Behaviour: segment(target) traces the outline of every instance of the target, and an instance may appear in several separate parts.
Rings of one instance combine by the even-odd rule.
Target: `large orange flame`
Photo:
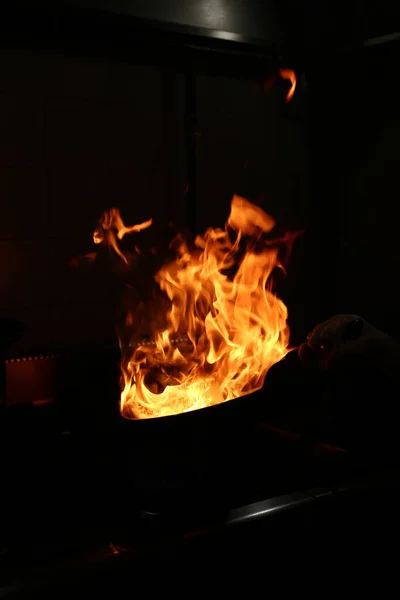
[[[285,356],[288,350],[289,334],[287,323],[287,310],[284,304],[272,291],[272,272],[281,265],[278,258],[279,242],[266,235],[275,227],[274,219],[257,206],[236,195],[232,199],[231,211],[225,230],[209,228],[203,236],[198,236],[192,249],[183,239],[179,237],[176,258],[158,270],[155,279],[159,287],[169,300],[164,317],[164,325],[153,331],[151,341],[135,341],[134,336],[122,348],[122,379],[121,412],[125,418],[144,418],[166,416],[210,406],[250,393],[262,387],[268,369]],[[104,242],[113,247],[126,263],[127,258],[116,242],[127,233],[136,232],[150,225],[150,221],[138,226],[126,228],[116,208],[103,215],[101,225],[93,237],[96,243]],[[126,324],[135,323],[135,307],[131,305]]]

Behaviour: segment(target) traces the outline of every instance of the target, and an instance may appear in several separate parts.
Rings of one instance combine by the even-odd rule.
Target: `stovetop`
[[[0,563],[4,596],[32,597],[34,590],[55,590],[65,578],[69,586],[83,577],[95,578],[97,586],[106,572],[115,585],[114,567],[121,573],[130,573],[131,564],[140,565],[144,573],[156,558],[164,564],[179,555],[182,561],[187,560],[188,547],[200,547],[197,540],[214,539],[210,546],[215,549],[222,532],[250,527],[255,523],[259,532],[278,515],[285,515],[285,526],[278,525],[278,541],[289,526],[291,532],[306,514],[316,516],[315,507],[357,488],[382,485],[383,480],[397,487],[400,477],[387,469],[353,458],[345,449],[303,441],[296,435],[257,420],[218,434],[214,430],[182,433],[177,441],[159,433],[139,435],[131,428],[127,437],[124,429],[127,423],[117,420],[106,427],[65,429],[55,407],[20,408],[3,422],[1,452],[5,456],[1,504],[2,523]],[[81,597],[89,597],[85,583]],[[128,422],[128,427],[140,425]]]
[[[345,450],[319,445],[303,447],[297,437],[260,423],[244,424],[241,428],[216,432],[210,427],[208,431],[190,429],[173,440],[157,431],[139,435],[134,428],[141,423],[120,422],[117,418],[108,428],[90,430],[89,426],[66,429],[58,417],[56,408],[48,407],[20,407],[9,414],[2,432],[3,476],[4,487],[2,497],[3,511],[8,515],[6,527],[8,541],[20,539],[24,542],[41,539],[52,544],[54,535],[59,539],[73,540],[75,533],[85,531],[89,536],[103,532],[108,539],[120,527],[122,531],[132,527],[146,515],[191,517],[213,515],[273,496],[284,494],[308,485],[321,486],[339,472],[343,474],[351,463]],[[127,434],[123,427],[127,425],[133,429]]]
[[[196,437],[191,430],[177,441],[160,436],[159,431],[152,435],[129,435],[128,440],[118,420],[109,428],[93,431],[88,428],[71,430],[64,428],[54,407],[30,408],[19,407],[8,419],[2,433],[2,454],[5,458],[3,472],[2,514],[6,516],[2,531],[3,557],[10,563],[31,564],[109,545],[130,545],[142,531],[161,523],[179,523],[186,530],[223,521],[231,510],[306,489],[320,489],[363,471],[364,465],[354,464],[345,450],[321,444],[304,445],[297,436],[258,422],[230,431],[214,432],[199,430]]]
[[[0,423],[0,450],[2,454],[2,487],[0,497],[0,591],[4,596],[32,597],[34,588],[43,597],[47,585],[50,597],[61,597],[60,581],[67,597],[79,587],[83,598],[91,597],[89,590],[105,585],[104,576],[115,593],[116,579],[125,580],[135,566],[144,577],[154,578],[150,565],[185,564],[186,572],[206,556],[208,566],[219,563],[221,554],[234,564],[236,560],[258,560],[253,553],[260,537],[264,553],[289,540],[297,547],[297,536],[315,539],[329,531],[332,537],[346,531],[355,518],[371,521],[371,514],[376,512],[377,495],[384,515],[394,514],[388,507],[399,500],[400,476],[396,457],[378,455],[374,449],[369,454],[358,453],[320,436],[301,435],[287,424],[274,420],[274,399],[289,412],[290,407],[299,405],[299,390],[306,390],[312,407],[312,387],[300,368],[290,364],[290,377],[277,377],[275,389],[270,386],[261,402],[254,396],[177,417],[135,422],[126,421],[119,417],[117,399],[113,395],[115,380],[113,369],[108,382],[95,354],[92,367],[85,359],[71,378],[71,362],[61,368],[62,393],[53,404],[17,405],[4,409]],[[88,380],[77,386],[83,372]],[[194,561],[193,552],[201,553]]]

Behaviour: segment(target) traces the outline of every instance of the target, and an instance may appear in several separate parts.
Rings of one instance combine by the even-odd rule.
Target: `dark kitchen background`
[[[399,3],[394,1],[228,0],[74,0],[30,2],[17,0],[0,5],[0,447],[2,471],[0,502],[0,597],[91,598],[105,592],[114,599],[146,581],[146,594],[172,582],[174,593],[203,584],[208,593],[222,579],[225,593],[243,576],[248,597],[250,581],[288,586],[288,575],[304,556],[302,574],[321,573],[316,554],[330,574],[323,581],[338,580],[348,564],[356,572],[354,557],[367,553],[375,574],[385,553],[393,553],[386,534],[397,535],[399,495],[398,446],[391,404],[398,395],[396,344],[381,372],[368,368],[343,379],[306,367],[294,351],[271,370],[262,390],[213,407],[161,419],[124,420],[119,413],[119,352],[114,331],[115,310],[112,279],[70,265],[72,258],[93,251],[92,232],[103,209],[118,206],[128,224],[154,217],[158,225],[172,221],[193,232],[224,223],[234,191],[262,203],[282,227],[304,231],[295,243],[287,277],[279,283],[279,293],[288,305],[293,345],[301,342],[316,323],[337,313],[357,313],[400,340],[398,267],[400,128],[397,91],[400,42]],[[289,83],[275,76],[281,67],[295,70],[298,82],[293,101],[285,103]],[[350,335],[360,334],[360,321],[351,322]],[[277,560],[286,570],[277,577]]]
[[[150,217],[177,221],[200,232],[210,225],[221,224],[228,213],[232,192],[241,190],[253,199],[264,196],[264,205],[282,224],[306,229],[303,238],[297,241],[284,291],[296,343],[317,321],[338,311],[357,312],[395,334],[399,333],[397,269],[397,189],[399,120],[395,88],[398,41],[379,37],[387,32],[372,7],[369,15],[366,3],[320,8],[283,3],[278,12],[270,3],[219,2],[170,3],[148,2],[83,2],[47,13],[45,7],[4,13],[0,60],[0,97],[1,297],[1,316],[18,318],[28,329],[20,343],[21,351],[111,338],[112,316],[101,291],[97,292],[67,264],[75,256],[92,250],[91,234],[102,209],[117,205],[130,223]],[[297,70],[298,84],[293,102],[286,106],[284,81],[265,93],[264,84],[279,63]],[[139,31],[136,17],[151,18]],[[154,37],[155,17],[164,23]]]
[[[283,227],[304,229],[304,235],[296,241],[288,275],[280,291],[288,305],[294,344],[302,340],[315,323],[337,312],[356,312],[397,336],[400,332],[398,313],[400,294],[397,278],[398,177],[400,124],[397,107],[396,74],[399,44],[396,32],[396,6],[385,3],[385,18],[377,3],[283,3],[227,1],[159,2],[81,2],[29,4],[21,2],[2,8],[0,63],[0,194],[2,205],[0,232],[0,316],[19,319],[27,331],[13,351],[15,355],[113,339],[113,310],[102,287],[68,264],[73,257],[93,251],[92,233],[102,209],[116,205],[129,223],[152,217],[165,222],[172,220],[199,232],[225,221],[233,191],[262,202]],[[286,105],[287,82],[278,80],[268,92],[264,84],[280,65],[295,69],[298,80],[294,100]]]

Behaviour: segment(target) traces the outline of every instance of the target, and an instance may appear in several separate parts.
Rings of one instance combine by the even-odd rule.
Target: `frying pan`
[[[184,448],[187,441],[197,439],[197,443],[206,445],[213,441],[219,445],[239,443],[245,429],[249,430],[261,424],[271,425],[278,429],[293,433],[303,445],[314,446],[321,443],[345,449],[361,457],[381,456],[392,457],[398,455],[395,421],[390,415],[391,398],[397,397],[398,388],[394,389],[392,382],[381,377],[378,372],[375,377],[359,369],[343,374],[320,372],[317,368],[305,366],[298,356],[297,351],[293,351],[283,360],[272,367],[267,374],[263,387],[256,392],[221,404],[173,416],[140,420],[125,420],[121,418],[120,429],[127,439],[157,439],[165,447],[178,445]]]
[[[245,454],[243,446],[249,444],[256,427],[263,423],[272,423],[281,428],[299,433],[305,428],[309,415],[315,408],[319,391],[314,376],[303,366],[296,353],[292,353],[285,360],[271,368],[266,378],[263,388],[253,393],[213,406],[185,413],[164,417],[134,420],[127,420],[119,416],[114,430],[120,455],[127,458],[127,469],[132,458],[136,452],[138,461],[147,461],[150,469],[154,469],[161,460],[176,461],[176,455],[180,456],[188,465],[196,462],[196,456],[200,464],[206,454],[210,463],[218,459],[220,463],[233,460],[240,461]],[[312,433],[307,437],[311,444]]]

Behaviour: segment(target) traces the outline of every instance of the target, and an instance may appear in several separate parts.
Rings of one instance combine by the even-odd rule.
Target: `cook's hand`
[[[400,347],[391,337],[374,327],[357,315],[338,315],[316,326],[309,335],[306,343],[302,344],[299,350],[299,356],[306,364],[314,363],[322,370],[349,370],[368,367],[375,368],[386,368],[389,361],[392,369],[397,366],[400,371]]]

